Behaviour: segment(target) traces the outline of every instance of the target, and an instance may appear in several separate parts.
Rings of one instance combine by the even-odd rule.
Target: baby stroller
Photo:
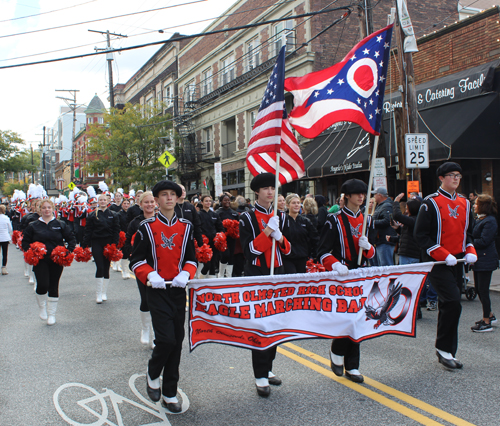
[[[462,289],[461,294],[465,294],[467,300],[472,301],[477,297],[477,293],[475,288],[474,285],[470,285],[470,279],[468,275],[469,274],[470,266],[467,264],[463,264],[462,273]]]

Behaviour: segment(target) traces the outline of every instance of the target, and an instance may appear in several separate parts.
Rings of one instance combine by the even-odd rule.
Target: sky
[[[87,30],[106,31],[129,36],[112,40],[111,46],[115,48],[136,45],[169,39],[173,33],[192,34],[202,32],[210,23],[209,18],[215,18],[225,12],[236,0],[15,0],[0,0],[0,67],[94,52],[94,47],[102,48],[106,46],[106,36]],[[55,96],[71,97],[69,93],[59,92],[55,90],[77,90],[77,104],[88,104],[96,93],[107,108],[109,91],[107,65],[105,54],[92,57],[5,69],[0,69],[0,130],[17,132],[25,141],[27,149],[30,145],[37,146],[42,140],[43,127],[52,128],[65,102]],[[162,46],[158,45],[114,54],[113,69],[113,84],[124,83]],[[157,11],[44,31],[40,30],[176,5],[180,6]],[[158,33],[161,28],[165,33]]]

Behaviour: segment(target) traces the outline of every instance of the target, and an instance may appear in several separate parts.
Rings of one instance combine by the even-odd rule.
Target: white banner
[[[415,314],[422,285],[433,266],[433,262],[400,266],[362,268],[350,271],[348,275],[341,277],[335,272],[217,279],[191,280],[189,284],[190,316],[190,350],[203,343],[222,343],[252,349],[265,349],[284,342],[298,339],[348,337],[357,342],[385,334],[397,334],[415,337]]]
[[[404,47],[404,52],[407,53],[414,52],[418,52],[417,42],[415,37],[413,28],[409,14],[407,8],[405,0],[398,0],[399,21],[404,34],[405,34]]]

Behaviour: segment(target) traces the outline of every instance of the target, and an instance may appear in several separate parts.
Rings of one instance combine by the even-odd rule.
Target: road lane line
[[[474,426],[473,424],[436,407],[388,386],[377,381],[364,376],[366,384],[411,405],[450,423],[457,426]],[[283,345],[324,365],[330,367],[330,360],[294,344],[290,343],[285,343]],[[333,378],[338,382],[344,385],[347,384],[343,381],[332,373]],[[355,385],[349,387],[359,392],[359,385],[353,384]],[[347,379],[343,379],[348,383],[352,383]]]

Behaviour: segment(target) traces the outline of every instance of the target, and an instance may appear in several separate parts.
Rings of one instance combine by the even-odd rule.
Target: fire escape
[[[201,160],[201,143],[197,141],[193,120],[193,114],[197,106],[194,94],[190,94],[187,100],[182,99],[178,99],[177,113],[174,121],[177,133],[179,137],[176,148],[176,154],[178,166],[178,171],[184,180],[197,179],[200,168],[198,164]]]

